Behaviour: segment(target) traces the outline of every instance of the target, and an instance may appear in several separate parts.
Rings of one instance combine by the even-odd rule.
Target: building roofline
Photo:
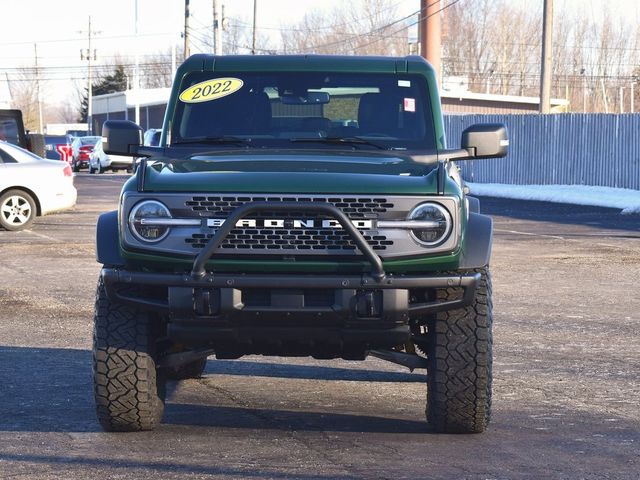
[[[465,100],[471,100],[490,101],[510,103],[518,103],[539,105],[540,101],[540,97],[492,94],[463,91],[450,91],[442,90],[440,94],[442,98]],[[551,100],[551,104],[555,106],[565,106],[569,105],[569,101],[565,99],[559,99],[555,98]]]

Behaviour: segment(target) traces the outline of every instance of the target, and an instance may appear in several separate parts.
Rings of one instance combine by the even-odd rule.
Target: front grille
[[[140,241],[126,224],[126,218],[136,204],[150,196],[147,192],[125,192],[122,209],[128,215],[123,215],[121,225],[124,236],[124,245],[132,251],[145,251],[173,255],[194,256],[200,253],[219,227],[216,219],[226,219],[236,209],[250,202],[295,203],[297,211],[287,210],[262,210],[244,218],[251,221],[235,225],[221,247],[215,252],[214,257],[251,259],[251,255],[266,258],[288,258],[320,260],[324,257],[358,259],[364,257],[346,231],[338,226],[331,215],[308,208],[309,202],[331,204],[348,216],[374,251],[384,260],[415,257],[454,251],[458,246],[460,235],[458,216],[459,206],[458,199],[448,196],[406,195],[379,193],[302,193],[276,192],[272,193],[212,192],[168,193],[154,194],[155,198],[166,205],[175,219],[190,219],[189,225],[171,227],[171,233],[162,241],[152,244]],[[378,222],[404,220],[415,206],[426,201],[438,201],[452,214],[454,227],[449,239],[441,246],[426,248],[416,243],[408,230],[393,228],[380,228]]]
[[[327,229],[271,229],[237,228],[230,232],[222,246],[223,249],[240,251],[245,250],[289,250],[302,251],[317,250],[340,251],[356,251],[356,246],[348,233],[339,230]],[[365,239],[374,250],[385,250],[394,243],[383,235],[369,235],[362,231]],[[203,248],[216,232],[209,234],[196,233],[184,240],[188,243],[195,249]]]
[[[221,216],[226,217],[236,208],[248,202],[268,201],[279,202],[327,202],[342,210],[347,216],[353,219],[364,218],[374,218],[394,208],[394,204],[385,198],[363,197],[312,197],[298,196],[294,197],[282,196],[194,196],[185,202],[186,207],[202,216],[211,217]],[[272,215],[277,217],[289,216],[309,215],[309,211],[305,213],[301,205],[301,211],[281,212]]]

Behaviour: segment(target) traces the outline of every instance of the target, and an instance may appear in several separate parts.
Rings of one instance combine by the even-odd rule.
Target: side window
[[[2,149],[0,147],[0,163],[17,163],[17,162],[14,157],[13,157]]]

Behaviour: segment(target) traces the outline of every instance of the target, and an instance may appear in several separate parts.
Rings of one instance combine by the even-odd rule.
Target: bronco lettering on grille
[[[237,221],[236,227],[247,228],[295,228],[299,229],[314,228],[330,228],[341,229],[342,227],[337,220],[329,219],[318,220],[310,219],[276,219],[271,218],[267,219],[242,219]],[[373,220],[352,220],[353,225],[359,229],[373,229]],[[211,228],[220,228],[224,223],[226,219],[219,219],[215,218],[207,220],[207,226]]]

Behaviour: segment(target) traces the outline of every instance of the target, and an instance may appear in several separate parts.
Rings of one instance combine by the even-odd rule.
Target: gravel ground
[[[376,359],[358,362],[248,357],[234,361],[209,360],[204,378],[171,384],[163,424],[157,431],[134,434],[103,434],[95,419],[91,387],[90,342],[94,289],[100,266],[94,260],[93,236],[97,215],[115,207],[124,175],[78,176],[79,202],[74,211],[41,218],[30,231],[0,233],[0,478],[164,478],[322,479],[409,478],[511,479],[515,478],[640,479],[640,297],[637,286],[640,275],[640,215],[620,216],[616,210],[501,199],[482,199],[483,209],[496,219],[493,258],[495,327],[494,414],[489,431],[479,435],[440,435],[428,433],[424,422],[425,376]]]

